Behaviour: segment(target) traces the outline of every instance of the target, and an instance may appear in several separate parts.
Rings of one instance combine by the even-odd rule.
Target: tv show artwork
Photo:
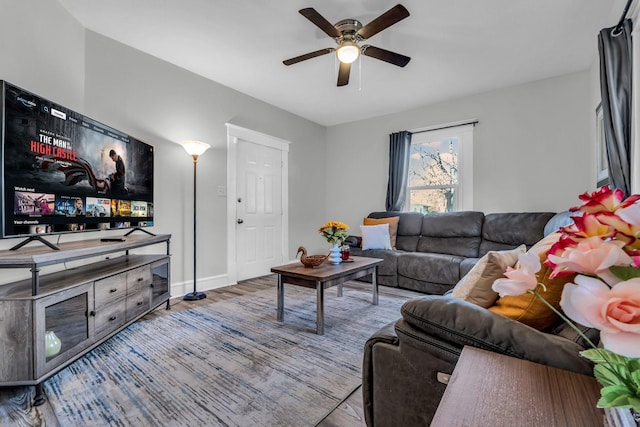
[[[14,214],[21,215],[32,215],[36,216],[47,215],[53,215],[54,201],[55,196],[51,194],[36,193],[24,191],[16,191],[14,194]]]
[[[92,217],[99,218],[110,217],[111,209],[110,210],[111,199],[103,198],[87,197],[86,202],[86,217]]]
[[[131,216],[134,217],[147,217],[147,202],[136,201],[132,201],[131,204]]]
[[[63,196],[65,195],[56,197],[55,204],[55,215],[62,215],[71,217],[80,216],[85,216],[85,211],[84,202],[81,197]]]

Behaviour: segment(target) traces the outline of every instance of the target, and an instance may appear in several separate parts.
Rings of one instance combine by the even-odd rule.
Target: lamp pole
[[[206,293],[197,291],[197,163],[199,155],[200,155],[209,148],[208,144],[196,141],[184,141],[180,143],[193,158],[193,291],[184,295],[183,300],[190,300],[188,301],[198,300],[206,298]]]

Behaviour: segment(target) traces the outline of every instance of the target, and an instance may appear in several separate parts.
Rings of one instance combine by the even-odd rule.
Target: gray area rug
[[[285,286],[285,321],[276,322],[276,287],[150,320],[139,321],[57,374],[45,383],[45,392],[61,426],[311,426],[318,422],[361,384],[361,369],[363,346],[367,338],[380,327],[400,317],[399,310],[406,298],[381,294],[378,306],[371,305],[371,287],[346,285],[343,298],[336,297],[336,287],[325,292],[325,336],[315,335],[315,290]]]

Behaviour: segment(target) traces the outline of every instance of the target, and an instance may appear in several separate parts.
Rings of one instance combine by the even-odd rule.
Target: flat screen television
[[[0,81],[2,90],[0,107],[1,123],[1,173],[2,179],[1,238],[19,237],[120,228],[153,226],[153,193],[154,147],[122,132],[4,81]]]

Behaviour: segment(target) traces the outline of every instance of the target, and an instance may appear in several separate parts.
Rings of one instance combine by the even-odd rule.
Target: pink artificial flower
[[[590,194],[586,192],[577,197],[584,202],[582,206],[572,207],[569,211],[579,211],[592,213],[596,212],[609,211],[611,212],[615,210],[617,206],[621,203],[624,197],[623,191],[619,189],[613,190],[606,186],[604,186]]]
[[[633,265],[636,267],[640,268],[640,256],[633,256]]]
[[[516,269],[508,267],[504,275],[508,277],[495,280],[491,288],[502,297],[506,295],[515,296],[526,293],[528,290],[536,288],[538,282],[535,273],[539,271],[541,267],[540,261],[537,255],[530,253],[526,253],[518,256],[519,262]]]
[[[574,222],[573,226],[562,228],[563,233],[573,237],[574,238],[585,238],[597,236],[601,238],[613,238],[616,234],[616,229],[611,225],[603,223],[600,219],[606,212],[603,212],[598,214],[592,213],[587,213],[579,217],[574,217],[572,218]]]
[[[640,227],[640,203],[635,203],[628,206],[618,210],[616,213],[622,220],[630,224],[635,225]]]
[[[612,228],[615,232],[614,236],[616,240],[621,240],[626,241],[627,244],[631,244],[635,240],[635,236],[640,236],[640,225],[635,225],[624,220],[621,216],[616,213],[604,212],[597,215],[597,218],[600,223]]]
[[[548,256],[549,261],[554,264],[554,270],[550,277],[553,278],[567,272],[571,272],[598,275],[606,275],[610,266],[627,266],[631,264],[633,260],[623,249],[625,242],[614,240],[605,241],[598,237],[590,237],[580,241],[573,247],[566,247],[560,256],[549,253]]]
[[[556,264],[549,259],[548,255],[555,255],[561,257],[566,249],[569,247],[575,247],[580,239],[574,240],[569,235],[562,234],[557,242],[555,242],[547,252],[547,259],[543,262],[557,273],[553,276],[564,276],[573,274],[572,272],[566,271],[561,271],[559,268],[556,272]]]
[[[597,278],[578,275],[575,280],[575,284],[571,283],[566,284],[563,290],[560,305],[567,316],[582,325],[599,329],[601,333],[601,339],[605,348],[615,353],[632,358],[640,358],[640,278],[635,278],[619,283],[611,288]]]

